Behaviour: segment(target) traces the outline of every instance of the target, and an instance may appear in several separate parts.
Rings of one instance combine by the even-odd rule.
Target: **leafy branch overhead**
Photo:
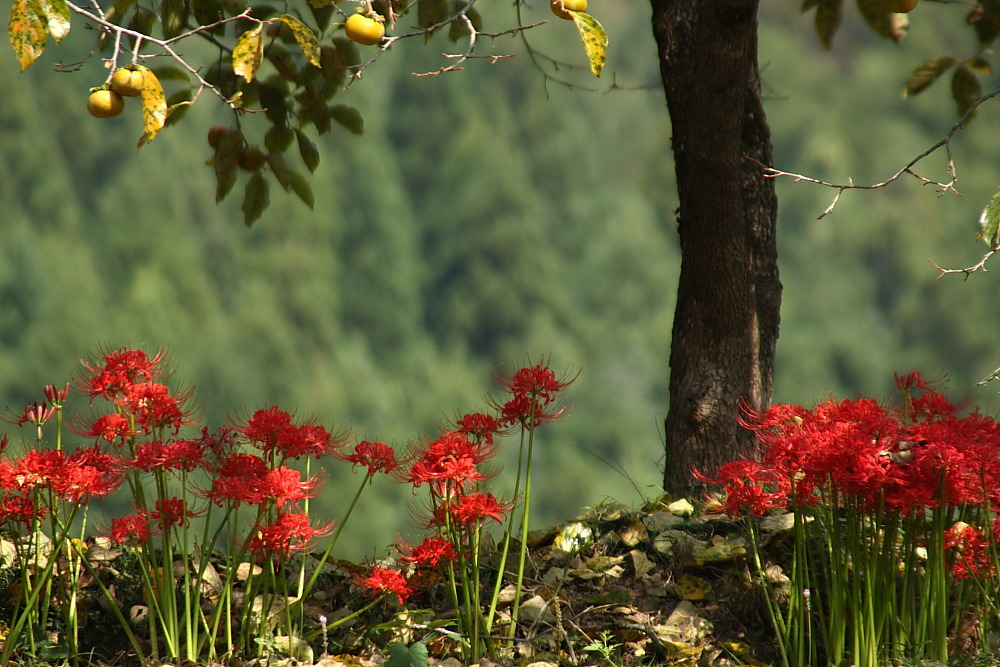
[[[234,114],[231,124],[212,127],[209,133],[217,202],[228,196],[237,185],[241,171],[249,173],[243,192],[244,223],[251,226],[269,205],[272,182],[312,208],[315,196],[304,171],[315,172],[321,158],[314,139],[338,126],[356,135],[364,131],[364,118],[357,108],[333,100],[399,40],[421,36],[425,41],[442,32],[459,50],[443,54],[446,63],[437,70],[415,74],[425,76],[462,70],[466,63],[478,59],[493,63],[510,55],[483,52],[482,45],[504,36],[515,36],[547,22],[524,23],[519,9],[515,26],[493,33],[483,31],[484,20],[474,0],[293,0],[289,3],[267,0],[249,7],[246,0],[161,0],[154,12],[136,0],[95,0],[79,6],[70,0],[13,0],[8,25],[9,42],[23,72],[44,55],[50,39],[59,46],[70,32],[75,17],[97,33],[97,48],[77,43],[82,61],[59,68],[81,72],[96,53],[100,55],[106,78],[91,89],[86,108],[96,118],[112,118],[123,114],[133,96],[140,104],[143,130],[138,148],[153,140],[164,128],[181,120],[185,112],[206,90]],[[605,62],[608,37],[598,20],[586,12],[587,0],[552,0],[552,13],[577,25],[590,72],[599,77]],[[266,130],[249,118],[255,116],[267,122]]]
[[[974,118],[982,105],[1000,94],[1000,87],[985,93],[982,79],[994,73],[989,58],[992,54],[992,45],[1000,35],[1000,2],[950,2],[955,10],[964,12],[964,21],[976,35],[976,51],[963,57],[946,54],[928,58],[914,68],[903,85],[902,97],[907,98],[923,93],[944,77],[950,79],[949,91],[958,119],[942,138],[883,180],[875,183],[857,184],[850,180],[846,183],[838,183],[781,170],[769,165],[759,165],[769,177],[791,177],[795,180],[812,183],[837,190],[833,202],[819,215],[821,219],[832,212],[843,193],[849,190],[870,190],[886,187],[906,174],[925,184],[934,185],[939,191],[959,194],[955,187],[958,180],[951,144],[952,138]],[[919,13],[919,0],[855,0],[859,13],[869,28],[882,37],[897,42],[905,37],[910,21],[909,17]],[[987,253],[974,265],[959,269],[945,269],[932,262],[940,276],[953,273],[962,273],[967,277],[985,267],[986,262],[1000,250],[1000,236],[996,233],[1000,219],[1000,190],[984,208],[979,220],[980,233],[976,235],[990,247]],[[814,11],[814,24],[818,39],[824,48],[830,49],[843,18],[844,0],[803,0],[802,12]],[[947,177],[943,179],[923,176],[915,170],[916,165],[942,148],[947,154]]]

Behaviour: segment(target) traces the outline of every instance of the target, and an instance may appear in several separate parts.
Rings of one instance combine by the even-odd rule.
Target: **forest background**
[[[227,111],[207,96],[178,125],[135,154],[141,124],[136,113],[101,122],[86,115],[86,90],[104,77],[92,61],[93,79],[53,71],[60,51],[52,48],[24,75],[12,56],[0,58],[0,203],[0,404],[16,411],[77,371],[79,357],[118,345],[167,346],[176,360],[175,382],[195,384],[207,426],[272,404],[398,446],[484,404],[493,367],[550,358],[553,368],[583,370],[570,392],[571,418],[539,431],[533,516],[538,526],[559,522],[604,499],[633,504],[657,495],[663,464],[662,425],[667,403],[668,355],[679,261],[670,132],[646,6],[620,0],[593,0],[590,10],[607,28],[611,43],[605,76],[597,83],[556,70],[597,89],[568,88],[542,74],[519,39],[498,39],[496,52],[519,54],[494,64],[467,62],[467,71],[417,79],[411,73],[440,67],[441,36],[425,46],[408,39],[375,63],[342,99],[363,113],[367,130],[361,137],[337,130],[320,138],[323,161],[313,177],[314,210],[273,189],[271,207],[250,230],[243,225],[237,195],[217,206],[205,132],[212,123],[232,123]],[[888,393],[894,370],[946,376],[951,393],[995,415],[1000,409],[996,386],[975,386],[999,364],[992,273],[941,278],[927,259],[952,268],[974,264],[986,249],[975,241],[979,213],[1000,182],[1000,110],[988,103],[952,144],[964,197],[942,196],[911,178],[876,192],[848,191],[830,216],[817,220],[836,192],[787,179],[778,181],[780,266],[784,293],[773,400],[811,404],[822,397]],[[900,94],[908,72],[928,56],[974,54],[976,46],[957,22],[932,19],[949,8],[923,2],[909,36],[898,46],[877,40],[851,11],[830,53],[824,52],[794,1],[761,6],[760,55],[777,168],[840,182],[880,182],[944,135],[956,117],[944,82],[907,101]],[[385,483],[368,493],[338,546],[343,557],[379,556],[407,525],[408,490]],[[538,51],[585,66],[572,24],[551,21],[526,33]],[[328,484],[314,512],[335,518],[356,487],[345,464],[330,462]],[[944,154],[927,161],[944,181]],[[525,20],[552,18],[542,2]],[[510,468],[516,463],[516,442],[502,457]],[[15,442],[23,435],[2,424]]]

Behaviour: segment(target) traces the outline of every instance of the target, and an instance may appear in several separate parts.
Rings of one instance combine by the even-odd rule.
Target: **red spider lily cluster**
[[[21,413],[6,412],[5,421],[37,430],[35,445],[19,459],[7,454],[8,436],[0,438],[0,529],[31,537],[47,529],[65,541],[77,509],[122,489],[129,494],[133,511],[110,519],[102,531],[110,544],[131,546],[147,563],[145,584],[159,603],[150,619],[150,634],[162,633],[169,655],[180,655],[183,640],[190,659],[206,644],[198,639],[198,629],[219,628],[219,619],[191,617],[179,626],[174,615],[200,613],[197,598],[181,605],[174,600],[176,563],[185,561],[193,540],[202,553],[224,548],[233,566],[249,555],[278,577],[293,555],[312,549],[319,538],[334,534],[321,561],[325,561],[340,534],[333,522],[319,523],[309,517],[308,501],[320,492],[323,477],[292,467],[336,458],[364,471],[363,489],[379,473],[431,493],[419,523],[433,533],[416,546],[397,541],[398,560],[409,572],[379,565],[353,582],[377,599],[392,595],[401,606],[421,586],[437,580],[431,573],[478,568],[479,534],[487,522],[503,523],[519,499],[517,488],[510,500],[501,501],[483,487],[500,469],[495,463],[499,436],[528,431],[566,414],[556,398],[576,378],[559,378],[546,366],[536,365],[496,376],[507,396],[490,402],[491,411],[464,415],[436,438],[414,441],[400,460],[386,443],[366,440],[351,446],[346,437],[274,406],[231,421],[215,431],[189,429],[197,422],[190,390],[175,392],[165,383],[170,371],[164,351],[151,355],[140,349],[119,348],[85,362],[75,387],[87,397],[93,415],[66,425],[87,443],[64,450],[60,430],[54,447],[46,446],[42,431],[53,418],[62,427],[62,411],[71,387],[46,386],[44,402],[28,405]],[[280,598],[286,589],[272,581],[258,589]],[[201,559],[186,576],[198,581],[209,560]],[[27,624],[45,624],[44,614],[26,609]],[[204,517],[201,539],[189,535],[195,517]],[[249,531],[234,526],[239,515],[253,517]],[[345,521],[361,492],[360,488],[345,516]]]
[[[889,406],[867,398],[825,401],[812,409],[782,403],[744,420],[755,433],[760,446],[757,454],[720,465],[713,477],[695,472],[699,480],[724,486],[724,512],[749,519],[751,539],[756,540],[754,519],[775,510],[793,511],[796,525],[792,590],[810,588],[830,605],[848,612],[812,618],[791,600],[783,622],[771,606],[775,628],[785,639],[797,637],[788,628],[822,619],[835,624],[822,632],[830,664],[838,664],[852,653],[858,665],[898,658],[897,652],[908,649],[943,662],[947,656],[947,630],[952,619],[968,614],[989,616],[995,607],[985,591],[996,591],[1000,525],[1000,422],[974,411],[967,414],[917,372],[894,377],[901,399]],[[909,583],[913,576],[938,583],[927,587]],[[899,614],[898,609],[918,609],[920,614]],[[853,637],[852,649],[837,637]],[[892,618],[894,623],[874,623],[877,618]],[[762,557],[757,555],[758,568],[763,571]]]
[[[758,458],[742,458],[719,467],[714,478],[696,473],[700,480],[724,485],[727,495],[725,511],[733,517],[745,512],[758,516],[771,509],[845,501],[870,510],[886,508],[903,513],[921,513],[928,509],[974,505],[997,507],[1000,502],[1000,425],[992,418],[976,413],[960,416],[960,409],[915,372],[897,378],[897,385],[903,393],[902,405],[884,406],[871,399],[829,400],[811,410],[783,403],[747,420],[747,426],[755,431],[761,446]]]

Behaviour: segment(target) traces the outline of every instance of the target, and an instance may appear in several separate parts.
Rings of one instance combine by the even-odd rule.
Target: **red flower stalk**
[[[453,562],[457,557],[453,544],[449,541],[437,536],[426,537],[419,545],[414,546],[407,543],[401,538],[397,538],[396,549],[401,562],[414,565],[419,568],[435,568],[440,563],[445,564]]]
[[[368,476],[373,477],[377,472],[390,473],[399,467],[393,448],[383,442],[362,441],[356,445],[352,454],[339,452],[335,455],[342,460],[352,463],[355,468],[359,465],[367,466],[368,470]]]
[[[272,523],[260,527],[257,532],[246,543],[247,550],[260,561],[276,558],[280,560],[286,559],[293,554],[311,548],[315,539],[330,534],[333,523],[314,529],[309,522],[309,515],[302,513],[279,513]]]
[[[404,576],[397,570],[380,566],[375,566],[368,577],[357,577],[355,582],[358,586],[367,590],[374,596],[389,593],[395,594],[401,607],[413,592]]]

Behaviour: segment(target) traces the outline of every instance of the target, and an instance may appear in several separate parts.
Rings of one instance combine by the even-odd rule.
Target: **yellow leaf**
[[[297,18],[291,15],[285,14],[278,18],[283,23],[290,29],[297,43],[310,64],[316,67],[320,67],[320,48],[318,39],[311,29],[303,23]]]
[[[140,148],[154,138],[164,126],[167,118],[167,101],[161,84],[155,74],[149,69],[141,65],[136,67],[143,73],[142,94],[142,108],[144,132],[136,147]]]
[[[705,580],[694,576],[686,575],[678,578],[674,584],[674,592],[677,597],[683,600],[687,600],[696,601],[710,599],[714,596],[711,586]]]
[[[599,77],[606,61],[606,52],[608,44],[608,37],[602,25],[593,17],[583,12],[567,10],[572,17],[579,31],[592,72],[595,76]]]
[[[43,8],[38,0],[14,0],[11,9],[8,27],[9,41],[18,60],[22,71],[26,69],[42,54],[47,39],[46,20]]]
[[[238,76],[242,76],[248,83],[252,81],[261,63],[263,55],[262,24],[242,34],[234,47],[232,57],[234,73]]]

